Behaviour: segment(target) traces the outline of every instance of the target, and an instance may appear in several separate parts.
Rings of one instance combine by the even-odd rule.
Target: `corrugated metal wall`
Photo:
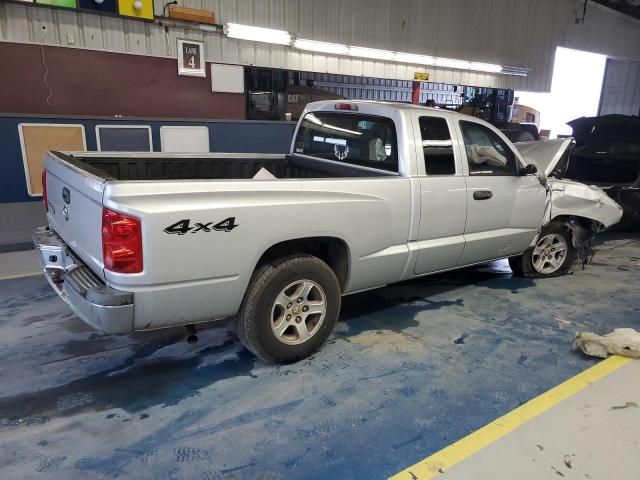
[[[576,26],[574,10],[583,2],[571,0],[181,0],[184,6],[212,9],[221,23],[234,22],[283,29],[305,38],[401,51],[532,68],[531,74],[526,78],[429,68],[434,82],[483,86],[508,87],[520,90],[545,91],[550,89],[555,46],[565,46],[640,61],[640,22],[595,4],[590,4],[585,24]],[[175,37],[205,39],[207,60],[328,73],[400,79],[409,79],[415,71],[423,67],[299,52],[289,48],[222,38],[217,34],[171,28],[167,35],[162,27],[130,20],[6,3],[0,3],[0,40],[68,45],[67,34],[74,36],[74,46],[159,56],[175,56]],[[161,13],[164,0],[155,0],[156,15]]]
[[[599,109],[599,115],[611,114],[640,115],[640,63],[636,62],[631,62],[609,59],[607,63],[603,85],[601,101]]]

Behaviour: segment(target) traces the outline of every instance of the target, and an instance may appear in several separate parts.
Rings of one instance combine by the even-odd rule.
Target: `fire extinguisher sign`
[[[204,55],[204,43],[196,41],[183,39],[177,39],[178,67],[178,75],[201,77],[206,77]]]

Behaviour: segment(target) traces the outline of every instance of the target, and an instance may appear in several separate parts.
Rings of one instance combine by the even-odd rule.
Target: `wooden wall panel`
[[[220,119],[245,119],[245,98],[243,94],[211,93],[210,68],[206,68],[208,78],[178,77],[176,59],[126,54],[120,54],[79,49],[0,42],[0,56],[3,60],[3,66],[0,72],[0,112],[7,113],[89,116],[120,116]],[[47,81],[53,93],[48,102],[49,91],[45,83],[41,48],[43,48],[48,72]]]

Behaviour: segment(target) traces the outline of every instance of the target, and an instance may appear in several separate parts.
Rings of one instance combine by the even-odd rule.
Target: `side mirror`
[[[534,164],[528,164],[528,165],[520,170],[520,174],[524,176],[525,175],[533,175],[537,174],[538,170],[536,165]]]

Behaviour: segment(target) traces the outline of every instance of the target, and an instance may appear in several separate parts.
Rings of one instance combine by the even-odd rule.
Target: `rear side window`
[[[445,118],[424,116],[420,118],[419,122],[420,126],[426,174],[429,175],[451,175],[455,174],[455,160],[450,132]]]
[[[397,172],[398,168],[397,141],[395,126],[391,119],[377,116],[358,114],[326,112],[313,112],[306,114],[302,121],[296,138],[294,152],[346,163]]]
[[[461,121],[460,124],[466,149],[470,175],[509,176],[513,176],[517,175],[515,154],[499,136],[489,128],[474,122]]]

